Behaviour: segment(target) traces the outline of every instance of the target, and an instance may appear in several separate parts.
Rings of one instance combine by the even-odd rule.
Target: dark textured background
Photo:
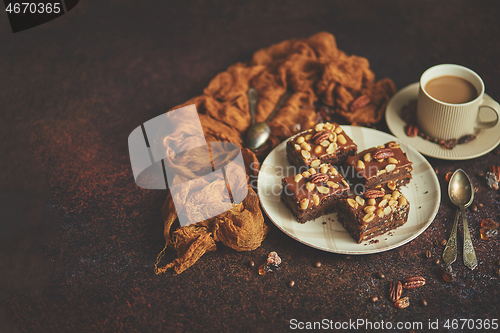
[[[430,249],[434,259],[443,252],[434,242],[448,237],[455,211],[444,197],[437,218],[427,230],[414,241],[387,253],[350,257],[318,251],[294,241],[274,227],[259,249],[241,254],[220,245],[217,251],[205,255],[191,268],[177,277],[169,273],[155,277],[153,269],[157,253],[164,247],[160,209],[166,193],[139,189],[134,183],[128,157],[127,138],[130,131],[143,122],[201,93],[212,77],[235,62],[248,60],[256,50],[289,38],[306,37],[323,30],[333,33],[341,50],[368,58],[377,78],[392,77],[398,89],[416,81],[425,69],[437,63],[458,63],[474,69],[483,78],[489,95],[500,100],[500,26],[498,1],[247,1],[88,1],[82,0],[70,13],[41,26],[12,35],[5,14],[0,16],[0,332],[66,332],[287,331],[291,317],[308,321],[326,318],[336,321],[364,318],[374,321],[422,321],[461,318],[499,318],[499,277],[494,274],[494,262],[499,259],[498,239],[488,242],[479,240],[479,222],[487,216],[499,220],[499,198],[475,172],[500,163],[499,148],[483,157],[463,162],[429,160],[438,170],[443,193],[447,193],[444,175],[459,166],[469,173],[479,190],[475,199],[486,207],[468,214],[480,267],[473,271],[466,269],[459,258],[455,264],[459,281],[449,284],[442,282],[435,265],[421,254]],[[415,274],[426,276],[427,286],[408,293],[412,302],[410,308],[398,311],[386,297],[388,281]],[[260,264],[273,249],[284,258],[281,272],[263,277],[244,264],[251,259]],[[387,280],[373,279],[373,272],[384,271]],[[378,294],[380,301],[372,305],[367,299]],[[422,296],[429,302],[427,308],[418,304]],[[286,286],[291,278],[297,283],[292,289]],[[319,259],[322,268],[313,267]]]

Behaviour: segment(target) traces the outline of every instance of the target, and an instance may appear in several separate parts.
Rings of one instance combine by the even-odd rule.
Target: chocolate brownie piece
[[[313,220],[323,215],[333,212],[337,201],[342,197],[346,197],[349,192],[349,185],[334,167],[328,164],[323,164],[315,168],[311,168],[303,172],[282,179],[282,185],[281,200],[290,210],[299,223],[304,223],[310,220]]]
[[[412,164],[407,157],[398,144],[394,142],[390,142],[386,144],[365,150],[354,156],[350,157],[346,160],[345,168],[342,172],[356,194],[360,194],[369,189],[374,188],[379,185],[384,185],[391,181],[395,183],[397,187],[403,186],[409,183],[411,179]]]
[[[319,123],[312,129],[299,133],[288,141],[286,149],[287,154],[287,158],[290,164],[298,168],[305,167],[316,167],[321,164],[326,163],[336,166],[342,165],[348,157],[356,154],[357,150],[357,146],[338,124],[332,123]]]
[[[352,195],[346,198],[340,199],[337,205],[338,218],[344,227],[357,243],[360,243],[386,233],[401,226],[407,222],[410,205],[406,197],[397,190],[393,191],[386,187],[378,189],[366,191],[363,196]]]

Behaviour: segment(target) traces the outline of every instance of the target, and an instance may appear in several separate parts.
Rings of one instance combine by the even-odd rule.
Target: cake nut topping
[[[372,157],[370,153],[368,153],[363,156],[363,160],[366,162],[368,162],[372,161]]]
[[[334,132],[330,134],[329,139],[331,142],[336,142],[337,140],[337,134]]]
[[[380,159],[384,159],[395,156],[394,155],[394,152],[389,148],[384,148],[380,149],[373,154],[373,158],[378,160]]]
[[[301,149],[300,145],[296,144],[294,145],[295,149],[295,150],[300,151]]]
[[[328,122],[324,124],[324,128],[327,130],[331,130],[333,126],[331,123]]]
[[[316,174],[311,176],[310,178],[310,182],[313,183],[313,184],[326,182],[329,178],[329,177],[327,174],[323,173],[318,173]]]
[[[329,193],[329,188],[324,186],[317,186],[318,193],[319,192],[323,194],[325,194]]]
[[[357,165],[358,169],[362,170],[365,169],[365,165],[363,161],[362,160],[358,160]]]
[[[317,173],[316,170],[317,169],[311,168],[307,171],[312,175],[313,175]]]
[[[398,160],[392,157],[389,157],[388,159],[388,163],[394,164],[398,164],[399,162]]]
[[[326,140],[325,140],[321,142],[320,145],[321,146],[326,148],[330,145],[330,141]]]
[[[361,197],[360,196],[356,196],[356,198],[355,199],[358,204],[362,206],[365,204],[365,200]]]
[[[303,173],[302,171],[302,175],[304,178],[308,178],[312,175],[307,171],[304,171]]]
[[[350,198],[348,198],[347,201],[349,205],[355,209],[359,208],[358,207],[358,204],[354,199]]]
[[[339,134],[343,132],[342,128],[340,126],[338,127],[333,131],[337,134]]]
[[[300,203],[302,211],[303,210],[304,210],[308,208],[309,203],[309,199],[305,198],[303,199],[302,199]]]
[[[392,194],[392,198],[396,200],[397,199],[401,196],[401,193],[398,191],[394,191]]]
[[[383,211],[385,216],[391,215],[390,214],[392,211],[391,206],[386,206]]]
[[[314,160],[311,164],[311,166],[315,168],[316,167],[318,167],[321,163],[322,162],[318,159]]]
[[[320,154],[322,150],[322,147],[320,146],[316,146],[314,150],[315,154]]]
[[[374,219],[375,215],[374,216],[373,212],[366,214],[363,218],[363,222],[367,222],[366,223],[370,222]]]
[[[323,130],[324,124],[325,123],[320,123],[316,124],[315,128],[316,132],[319,132]]]
[[[384,209],[379,209],[376,211],[376,215],[381,218],[385,216],[385,214],[383,210]]]
[[[399,206],[402,207],[406,206],[407,204],[407,199],[403,196],[402,195],[399,199]]]
[[[336,175],[338,175],[338,172],[336,168],[332,167],[330,169],[331,174],[335,176]]]
[[[394,191],[396,188],[396,182],[392,181],[390,181],[387,185],[388,188]]]
[[[385,168],[385,169],[387,172],[391,172],[391,171],[395,170],[396,166],[395,164],[388,164]]]
[[[395,149],[400,147],[397,143],[393,142],[389,142],[391,143],[388,143],[388,147],[392,149]]]
[[[334,188],[334,189],[339,187],[339,184],[336,183],[332,181],[328,181],[327,184],[329,187]]]
[[[309,182],[307,183],[306,184],[306,188],[308,191],[312,191],[315,187],[315,185],[313,183]]]
[[[387,199],[383,199],[378,205],[378,207],[382,208],[386,206],[388,204],[388,200]]]
[[[364,197],[370,199],[374,198],[373,199],[377,198],[382,197],[385,195],[384,192],[383,192],[379,190],[369,190],[365,192]]]
[[[302,142],[301,144],[301,148],[304,150],[309,151],[311,150],[311,146],[306,142]]]
[[[326,150],[326,151],[328,154],[332,154],[336,151],[337,147],[337,144],[335,143],[331,143]]]
[[[320,168],[320,172],[326,174],[328,171],[328,166],[324,165]]]
[[[308,141],[311,139],[312,135],[313,134],[308,134],[306,135],[305,136],[305,140]]]
[[[303,143],[305,139],[304,138],[303,136],[299,136],[301,137],[297,138],[297,144],[299,144],[299,145]]]
[[[312,156],[311,155],[308,151],[304,150],[302,150],[301,153],[302,157],[306,159],[308,159]]]
[[[347,142],[346,138],[341,134],[337,136],[337,141],[341,144],[346,144]]]
[[[295,183],[296,182],[299,182],[303,177],[301,174],[297,174],[294,178]]]
[[[375,211],[376,209],[376,207],[371,205],[372,206],[368,206],[364,208],[364,212],[366,213],[370,213]]]
[[[385,169],[382,169],[377,171],[377,176],[378,176],[387,172]]]
[[[320,202],[319,196],[316,194],[314,194],[313,197],[313,201],[316,206],[318,206]]]
[[[324,141],[324,140],[328,140],[329,136],[330,136],[331,132],[327,130],[322,130],[324,131],[317,132],[312,138],[312,142],[313,140],[314,144],[318,144]]]
[[[387,199],[388,200],[392,199],[392,195],[391,194],[388,194],[384,195],[383,199]]]
[[[367,203],[369,204],[367,205],[374,206],[376,205],[376,200],[374,198],[369,198],[371,199],[368,199]]]

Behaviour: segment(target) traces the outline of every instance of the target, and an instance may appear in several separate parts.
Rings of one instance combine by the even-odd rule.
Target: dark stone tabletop
[[[324,252],[294,241],[266,219],[272,230],[259,248],[250,252],[237,252],[221,245],[180,275],[154,275],[154,263],[164,244],[161,211],[166,192],[140,189],[134,184],[127,147],[127,135],[138,125],[199,94],[216,74],[234,63],[249,60],[254,51],[289,38],[307,37],[323,30],[335,35],[340,50],[368,58],[377,78],[390,77],[399,89],[416,81],[427,67],[441,63],[457,63],[473,69],[483,78],[488,95],[500,100],[500,27],[498,23],[499,3],[494,1],[246,1],[81,1],[72,11],[44,25],[13,34],[3,12],[0,18],[0,332],[239,332],[281,332],[293,329],[294,318],[297,322],[332,321],[332,325],[362,319],[373,323],[422,322],[423,326],[393,331],[429,331],[429,322],[438,322],[441,332],[447,320],[473,319],[476,332],[481,319],[499,319],[500,278],[495,272],[499,258],[499,237],[488,242],[479,238],[480,221],[488,217],[500,221],[499,193],[489,188],[478,172],[486,172],[492,164],[500,165],[500,148],[478,158],[464,161],[428,160],[436,168],[443,195],[439,212],[430,227],[415,240],[391,251],[364,256],[348,256]],[[467,171],[477,189],[475,202],[483,206],[467,213],[479,264],[473,272],[465,267],[460,257],[453,265],[458,279],[450,284],[443,281],[433,260],[442,256],[443,246],[435,243],[449,236],[455,211],[446,195],[445,174],[459,167]],[[428,280],[424,287],[404,293],[411,298],[410,308],[398,309],[387,299],[388,282],[412,275],[422,275]],[[283,258],[280,272],[259,277],[256,269],[273,250]],[[376,279],[376,272],[384,272],[386,279]],[[251,269],[247,264],[250,259],[257,264]],[[168,251],[167,260],[174,260],[174,254]],[[375,304],[369,300],[372,296],[380,298]],[[388,131],[384,122],[376,127]]]

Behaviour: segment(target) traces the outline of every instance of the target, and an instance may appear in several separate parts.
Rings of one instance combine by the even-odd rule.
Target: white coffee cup
[[[420,79],[420,85],[417,104],[417,123],[420,130],[426,134],[433,138],[446,140],[453,139],[457,139],[468,134],[477,134],[478,129],[493,127],[498,123],[499,117],[499,112],[496,105],[483,100],[485,88],[482,80],[478,74],[471,70],[462,66],[451,64],[440,64],[432,67],[426,70],[422,75]],[[459,104],[446,103],[431,96],[425,89],[427,83],[431,80],[443,76],[456,76],[464,79],[470,82],[476,89],[478,93],[477,97],[471,101]],[[496,119],[489,121],[480,121],[479,112],[486,108],[494,111]]]

